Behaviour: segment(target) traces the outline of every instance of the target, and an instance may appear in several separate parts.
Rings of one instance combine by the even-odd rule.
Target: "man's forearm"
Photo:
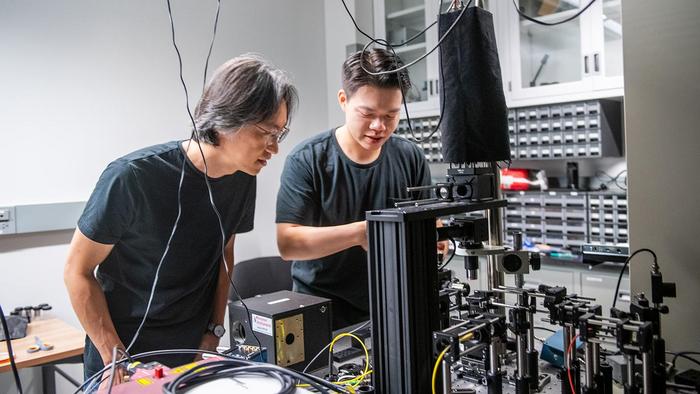
[[[228,253],[226,260],[229,273],[227,273],[222,262],[219,267],[219,274],[217,286],[214,297],[213,304],[213,309],[210,323],[211,322],[218,324],[223,324],[230,285],[228,274],[233,275],[233,255]]]
[[[76,273],[66,273],[65,280],[71,302],[74,310],[87,334],[99,352],[104,363],[111,360],[113,347],[116,346],[123,348],[125,347],[118,336],[109,312],[104,294],[94,277]]]
[[[286,260],[307,260],[321,258],[336,253],[354,246],[362,246],[366,248],[366,221],[350,223],[343,225],[323,227],[301,226],[288,226],[278,227],[278,245],[280,252],[282,258]]]

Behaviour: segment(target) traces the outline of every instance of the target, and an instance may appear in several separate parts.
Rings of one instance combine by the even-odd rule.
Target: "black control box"
[[[314,356],[331,341],[332,329],[331,301],[328,299],[285,290],[249,298],[243,300],[251,315],[249,316],[240,301],[229,301],[229,316],[231,344],[257,345],[256,336],[263,347],[267,349],[267,362],[300,371],[304,369]],[[317,366],[311,365],[310,370],[321,366],[328,360],[320,356],[316,362]]]

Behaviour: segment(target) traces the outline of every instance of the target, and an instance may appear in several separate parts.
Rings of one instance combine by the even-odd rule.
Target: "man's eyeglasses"
[[[276,141],[279,144],[284,140],[290,131],[288,127],[286,126],[279,130],[275,131],[268,130],[262,127],[257,124],[254,124],[255,127],[262,131],[264,136],[268,137],[270,142]]]

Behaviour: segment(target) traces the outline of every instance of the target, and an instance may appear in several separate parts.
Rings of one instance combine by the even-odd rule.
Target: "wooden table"
[[[56,318],[37,320],[29,324],[27,328],[27,335],[23,338],[11,341],[16,364],[18,369],[38,366],[42,367],[42,377],[44,393],[55,394],[55,371],[71,381],[74,381],[62,371],[56,368],[55,364],[63,362],[81,362],[86,334],[81,330],[77,329],[61,320]],[[28,354],[27,350],[30,346],[35,344],[35,336],[39,337],[42,342],[52,344],[54,348],[48,351],[40,351]],[[0,373],[11,371],[11,366],[9,361],[0,364]],[[0,345],[0,352],[7,352],[7,347],[4,340]]]

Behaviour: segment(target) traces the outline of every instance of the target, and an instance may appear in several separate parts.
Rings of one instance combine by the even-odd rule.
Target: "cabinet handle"
[[[599,55],[600,54],[596,53],[594,55],[594,70],[597,74],[600,70],[599,63]]]
[[[584,57],[584,74],[589,74],[589,57],[590,56],[586,55]]]

